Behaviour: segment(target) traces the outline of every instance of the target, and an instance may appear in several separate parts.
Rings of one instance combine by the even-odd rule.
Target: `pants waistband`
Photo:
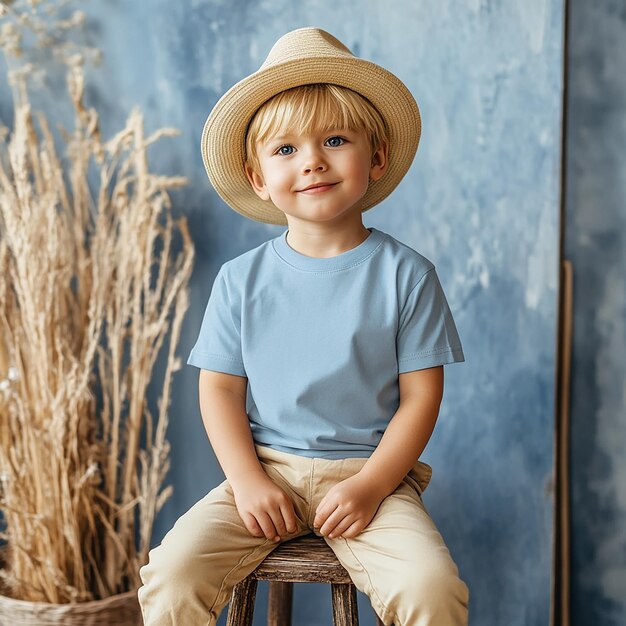
[[[308,471],[314,466],[320,470],[335,468],[341,468],[355,473],[360,470],[370,457],[348,457],[341,459],[328,459],[317,457],[309,457],[281,451],[265,446],[255,444],[255,448],[260,461],[270,461],[287,464],[297,470]],[[418,460],[408,473],[405,479],[414,484],[421,495],[430,482],[432,475],[432,469],[430,465]]]
[[[309,468],[311,464],[322,465],[328,464],[328,466],[341,464],[346,465],[352,465],[356,468],[361,468],[370,457],[347,457],[339,459],[329,459],[321,457],[310,457],[282,451],[266,446],[255,444],[255,449],[260,460],[269,460],[289,463],[291,466],[299,468]]]

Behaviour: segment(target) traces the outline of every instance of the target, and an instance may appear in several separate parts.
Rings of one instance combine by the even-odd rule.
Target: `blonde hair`
[[[365,132],[368,138],[372,154],[388,140],[388,132],[382,116],[368,100],[353,90],[341,86],[324,83],[316,83],[296,87],[281,92],[264,103],[253,116],[247,130],[245,144],[245,160],[256,172],[260,171],[256,148],[257,142],[262,142],[281,132],[287,133],[297,129],[299,133],[314,133],[339,128]]]

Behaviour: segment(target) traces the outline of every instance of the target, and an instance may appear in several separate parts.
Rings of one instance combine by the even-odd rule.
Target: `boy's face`
[[[304,221],[323,222],[335,219],[349,212],[361,210],[360,202],[367,190],[370,177],[373,181],[381,178],[387,168],[387,150],[385,145],[373,155],[365,132],[340,129],[330,131],[317,131],[309,135],[293,132],[280,136],[271,137],[263,143],[257,143],[257,154],[261,172],[255,172],[247,165],[246,172],[254,190],[260,198],[271,201],[287,215]]]

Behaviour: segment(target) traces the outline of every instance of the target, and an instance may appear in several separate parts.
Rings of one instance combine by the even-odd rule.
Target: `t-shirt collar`
[[[334,271],[348,268],[361,262],[376,249],[384,237],[384,233],[373,227],[369,227],[370,235],[363,241],[355,247],[340,254],[327,258],[322,258],[307,256],[293,249],[287,242],[288,229],[273,240],[273,246],[275,251],[281,259],[295,268],[306,271]]]

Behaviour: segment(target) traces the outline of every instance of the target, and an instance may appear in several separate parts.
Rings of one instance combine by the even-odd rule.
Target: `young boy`
[[[400,626],[449,626],[467,624],[468,589],[420,497],[431,477],[431,468],[418,460],[434,429],[443,393],[443,364],[464,361],[461,342],[432,262],[383,231],[363,226],[361,213],[388,196],[405,174],[414,157],[421,131],[418,107],[406,86],[387,70],[356,57],[329,33],[312,27],[289,32],[277,41],[260,70],[236,84],[220,99],[206,121],[202,137],[202,156],[212,185],[232,208],[256,221],[288,225],[286,232],[222,265],[214,282],[199,335],[187,363],[200,368],[199,393],[203,422],[226,479],[180,517],[141,570],[143,584],[138,593],[146,625],[214,625],[230,597],[233,586],[251,572],[281,541],[312,532],[325,539],[385,624]]]

